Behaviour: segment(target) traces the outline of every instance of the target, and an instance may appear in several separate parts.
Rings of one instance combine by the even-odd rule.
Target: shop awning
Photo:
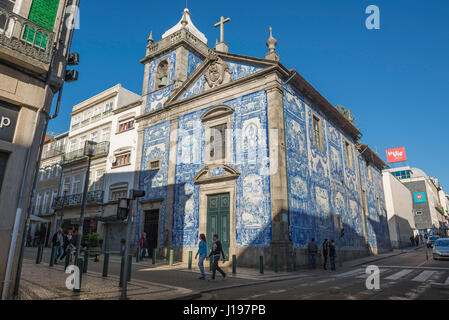
[[[30,216],[30,220],[31,222],[46,223],[50,223],[50,221],[48,220],[46,220],[37,216],[33,215]]]

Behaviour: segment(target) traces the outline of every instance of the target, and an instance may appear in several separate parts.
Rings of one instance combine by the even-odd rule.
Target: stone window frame
[[[109,193],[108,198],[110,202],[118,201],[119,198],[115,199],[113,198],[113,194],[121,192],[121,193],[125,192],[125,194],[124,198],[126,198],[128,193],[129,187],[129,183],[127,182],[119,182],[111,185],[110,185],[109,189]]]
[[[154,84],[153,91],[156,91],[161,90],[169,86],[170,80],[170,69],[171,67],[170,62],[168,58],[166,58],[159,61],[155,69],[154,80]],[[162,63],[167,63],[167,67],[168,73],[167,78],[167,84],[161,87],[159,87],[159,81],[157,78],[158,71],[159,67]]]
[[[372,181],[372,173],[371,166],[368,161],[367,163],[366,161],[366,171],[367,179],[368,181]]]
[[[312,131],[313,145],[320,150],[323,151],[324,149],[323,133],[322,126],[323,119],[319,116],[316,113],[312,112]],[[317,120],[318,124],[318,146],[317,144],[317,140],[316,133],[317,135],[314,125],[314,121]]]
[[[382,217],[382,213],[381,206],[380,196],[378,194],[376,197],[376,202],[377,212],[379,217]]]
[[[156,171],[161,170],[162,166],[162,159],[160,158],[152,158],[154,159],[149,159],[147,162],[147,171]],[[151,167],[151,164],[155,162],[158,162],[158,166],[156,167]]]
[[[212,108],[208,110],[201,116],[201,120],[205,123],[206,146],[205,147],[205,165],[225,165],[226,163],[230,163],[232,158],[231,155],[232,150],[231,146],[232,138],[231,130],[232,120],[232,115],[234,111],[231,107],[224,105],[220,105]],[[211,129],[221,125],[226,125],[225,136],[225,155],[222,159],[212,160],[210,157],[210,147]]]
[[[111,168],[114,169],[122,167],[131,165],[132,148],[128,148],[124,149],[120,149],[114,152],[114,161],[112,164]],[[126,157],[124,156],[128,156],[128,162],[120,165],[116,164],[119,157]]]

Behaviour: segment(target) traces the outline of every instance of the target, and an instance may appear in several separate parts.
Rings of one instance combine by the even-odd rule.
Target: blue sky
[[[438,178],[449,194],[449,133],[448,129],[449,107],[449,1],[445,0],[320,0],[274,1],[235,0],[219,1],[189,0],[189,6],[195,26],[207,36],[211,47],[219,36],[219,30],[213,27],[222,15],[232,19],[225,26],[225,39],[233,53],[264,58],[269,25],[273,26],[273,35],[278,41],[277,50],[285,67],[295,69],[334,105],[340,104],[351,109],[363,134],[363,142],[378,150],[381,157],[385,160],[385,149],[405,145],[409,165],[421,168],[429,175]],[[143,80],[143,65],[138,62],[145,54],[146,40],[151,29],[157,42],[162,34],[180,20],[185,0],[158,1],[138,0],[128,1],[84,0],[81,2],[80,29],[75,32],[72,50],[81,53],[81,63],[77,68],[80,73],[79,82],[65,84],[60,115],[50,123],[49,131],[60,133],[68,130],[71,110],[74,105],[118,83],[141,95]],[[367,30],[365,8],[372,3],[380,8],[380,30]]]

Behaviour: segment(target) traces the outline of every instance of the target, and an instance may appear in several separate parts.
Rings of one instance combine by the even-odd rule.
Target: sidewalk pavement
[[[129,299],[150,300],[181,299],[185,300],[199,298],[201,294],[217,290],[249,286],[272,282],[277,282],[308,277],[322,276],[331,273],[318,267],[314,271],[305,268],[294,272],[280,272],[276,273],[272,270],[264,270],[264,274],[260,274],[259,269],[237,267],[237,275],[232,275],[232,268],[223,268],[228,275],[228,281],[217,281],[212,283],[198,282],[197,277],[200,271],[194,259],[191,271],[185,263],[175,263],[171,267],[166,260],[158,260],[154,266],[150,259],[136,263],[133,258],[133,277],[128,286]],[[119,299],[120,291],[118,287],[119,277],[111,275],[104,279],[98,271],[101,266],[97,265],[95,271],[89,270],[87,274],[83,274],[82,293],[77,295],[66,289],[65,284],[66,275],[62,266],[55,266],[51,268],[45,263],[37,265],[32,260],[25,260],[22,274],[21,299]],[[423,246],[404,249],[396,249],[387,253],[365,257],[350,261],[343,262],[343,267],[339,267],[337,260],[337,274],[353,268],[421,249]],[[154,278],[160,276],[165,278],[167,272],[173,276],[170,277],[180,280],[171,285],[166,285],[164,280]],[[121,256],[110,256],[110,263],[120,264]],[[151,282],[135,279],[138,274],[140,279],[144,277],[153,278]],[[209,265],[206,261],[205,267],[207,273],[209,270]],[[51,253],[44,252],[44,257]],[[222,278],[218,274],[217,279]]]
[[[22,273],[21,285],[19,293],[19,300],[119,300],[121,293],[119,286],[119,277],[110,275],[105,279],[100,274],[90,271],[82,276],[81,293],[76,293],[66,288],[66,280],[69,275],[65,273],[63,266],[57,265],[51,268],[46,264],[35,264],[33,260],[24,259]],[[132,300],[166,300],[178,298],[185,296],[193,297],[198,294],[189,289],[159,284],[132,279],[128,284],[127,288],[128,298]]]

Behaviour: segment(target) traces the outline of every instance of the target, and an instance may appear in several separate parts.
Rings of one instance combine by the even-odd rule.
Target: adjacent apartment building
[[[45,124],[49,117],[51,103],[55,94],[60,90],[65,80],[66,62],[68,51],[68,40],[73,30],[67,29],[66,17],[77,10],[72,6],[67,13],[67,6],[77,5],[79,1],[41,0],[0,0],[0,205],[2,209],[0,213],[0,288],[3,300],[11,297],[17,272],[18,259],[24,224],[33,184],[33,178],[36,170],[40,145],[43,140]]]
[[[391,168],[384,171],[389,172],[400,180],[405,187],[411,191],[413,203],[413,213],[415,225],[420,234],[434,234],[443,236],[447,235],[448,227],[449,215],[447,211],[447,202],[445,201],[446,195],[439,183],[438,179],[430,177],[421,169],[405,166],[407,167]]]
[[[117,198],[127,197],[129,190],[133,188],[136,162],[136,154],[137,134],[135,118],[140,110],[141,102],[141,96],[130,91],[119,84],[103,92],[74,106],[65,151],[62,155],[60,164],[62,171],[59,184],[58,195],[51,204],[54,211],[52,231],[56,230],[56,220],[61,220],[63,229],[77,231],[79,226],[84,184],[87,167],[87,157],[83,154],[85,141],[93,141],[97,143],[95,154],[91,162],[86,212],[83,233],[86,235],[92,232],[100,233],[109,249],[119,251],[121,238],[125,236],[121,222],[116,221]],[[43,190],[37,190],[38,195],[42,194]]]

